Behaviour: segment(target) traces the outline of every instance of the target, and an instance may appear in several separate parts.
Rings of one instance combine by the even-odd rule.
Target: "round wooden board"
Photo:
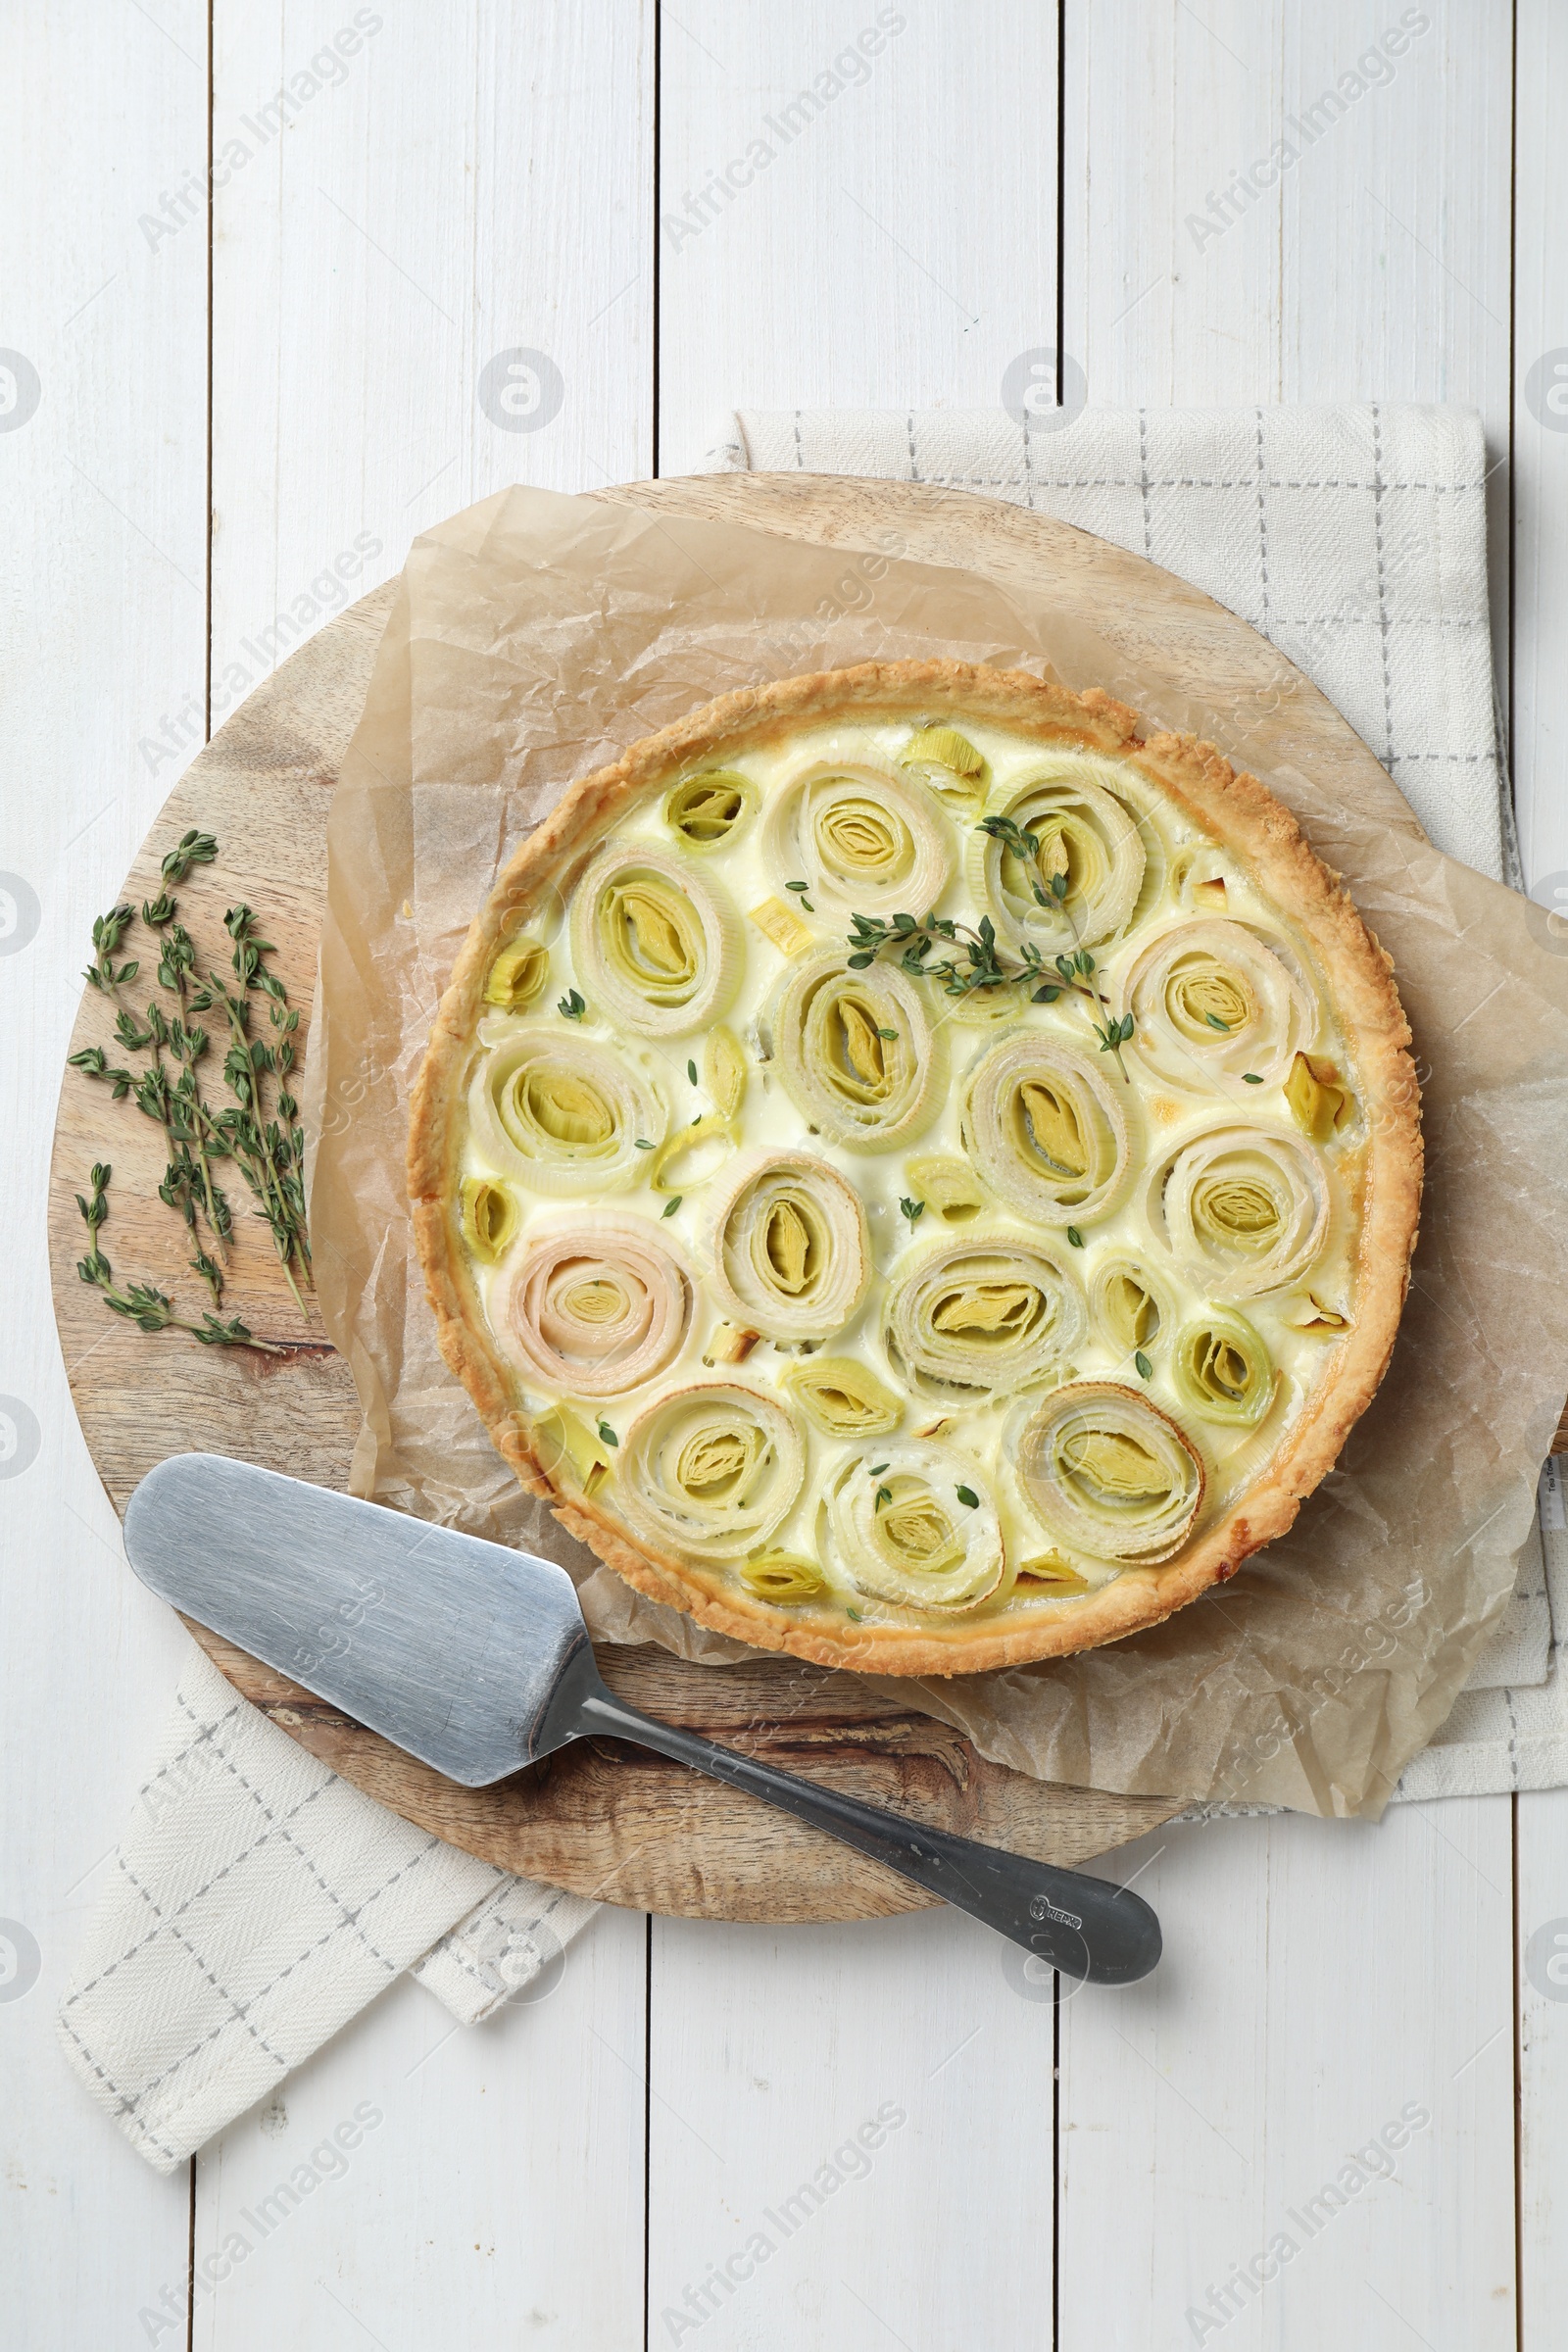
[[[113,1164],[109,1218],[99,1242],[121,1280],[150,1281],[195,1314],[202,1302],[177,1219],[156,1198],[165,1163],[160,1129],[105,1087],[68,1068],[54,1139],[49,1214],[53,1295],[67,1371],[91,1455],[117,1511],[155,1463],[182,1449],[224,1452],[331,1487],[346,1488],[359,1418],[352,1378],[312,1313],[300,1316],[264,1228],[246,1215],[223,1305],[281,1352],[204,1348],[173,1333],[149,1338],[115,1316],[74,1272],[85,1239],[74,1200],[94,1160]],[[620,1742],[584,1741],[490,1789],[463,1790],[202,1628],[190,1628],[237,1689],[312,1752],[406,1817],[492,1863],[619,1904],[676,1914],[771,1922],[873,1917],[922,1906],[932,1899],[881,1868],[745,1797]],[[1282,656],[1247,625],[1172,574],[1042,514],[926,486],[784,475],[709,477],[629,485],[602,495],[664,513],[732,521],[823,544],[870,544],[893,523],[909,557],[1026,579],[1067,578],[1080,616],[1173,686],[1200,677],[1211,703],[1255,710],[1255,760],[1306,763],[1338,783],[1348,804],[1413,828],[1409,808],[1350,727],[1298,672],[1281,697]],[[1105,1851],[1169,1818],[1174,1804],[1039,1783],[986,1761],[953,1729],[867,1690],[858,1678],[760,1655],[740,1668],[702,1668],[651,1648],[601,1653],[607,1681],[644,1709],[927,1822],[1066,1865]],[[249,698],[186,770],[139,855],[121,895],[135,906],[157,894],[162,854],[191,826],[217,834],[221,856],[179,888],[180,913],[214,963],[227,952],[222,913],[239,899],[255,906],[293,1004],[309,1008],[325,874],[324,821],[340,760],[357,721],[395,582],[330,622]],[[111,1007],[86,991],[71,1045],[114,1047]]]

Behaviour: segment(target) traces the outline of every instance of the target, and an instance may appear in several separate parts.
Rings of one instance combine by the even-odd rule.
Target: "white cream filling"
[[[1122,1380],[1177,1421],[1202,1457],[1209,1481],[1199,1530],[1239,1496],[1277,1449],[1337,1353],[1335,1338],[1297,1331],[1284,1317],[1305,1289],[1344,1314],[1353,1313],[1355,1215],[1335,1162],[1358,1146],[1361,1124],[1323,1150],[1335,1204],[1322,1253],[1290,1292],[1241,1303],[1280,1374],[1273,1403],[1260,1425],[1233,1430],[1182,1409],[1169,1373],[1175,1330],[1206,1305],[1152,1235],[1144,1206],[1149,1165],[1224,1118],[1296,1129],[1281,1087],[1225,1080],[1200,1094],[1158,1083],[1126,1049],[1127,1087],[1099,1052],[1083,997],[1036,1006],[1018,987],[1014,1021],[965,1024],[934,988],[921,990],[950,1046],[952,1079],[938,1115],[904,1148],[880,1153],[827,1144],[811,1133],[759,1047],[766,1041],[769,1006],[804,956],[847,949],[844,906],[818,898],[811,913],[767,860],[769,792],[811,762],[893,771],[911,727],[905,722],[825,725],[721,762],[756,783],[761,804],[732,842],[689,856],[728,891],[745,921],[745,972],[724,1022],[746,1048],[749,1085],[736,1128],[738,1148],[809,1150],[841,1171],[864,1204],[876,1272],[858,1315],[824,1343],[824,1353],[858,1357],[883,1383],[907,1396],[880,1342],[887,1287],[934,1241],[1001,1227],[1054,1248],[1089,1294],[1097,1268],[1112,1257],[1149,1262],[1174,1306],[1174,1323],[1151,1347],[1152,1379],[1094,1333],[1072,1357],[1075,1377]],[[965,1157],[958,1113],[967,1071],[1000,1038],[1034,1025],[1093,1055],[1120,1090],[1134,1127],[1136,1176],[1119,1207],[1085,1224],[1082,1249],[996,1204],[969,1223],[948,1223],[931,1207],[911,1228],[899,1203],[914,1192],[906,1162],[944,1152]],[[698,1379],[730,1379],[768,1390],[797,1353],[762,1340],[743,1364],[708,1369],[703,1360],[722,1312],[704,1292],[705,1182],[719,1158],[710,1148],[694,1155],[692,1177],[673,1214],[646,1179],[612,1195],[573,1197],[574,1221],[595,1209],[645,1217],[684,1250],[700,1280],[693,1323],[681,1352],[655,1381],[604,1403],[558,1398],[519,1378],[518,1401],[533,1416],[564,1401],[592,1429],[602,1420],[619,1433],[651,1399]],[[486,1048],[542,1021],[614,1050],[653,1082],[667,1106],[671,1133],[715,1110],[701,1082],[704,1032],[647,1041],[615,1034],[573,966],[567,922],[548,893],[538,918],[520,926],[550,946],[547,982],[526,1016],[486,1009],[479,1036]],[[1010,1571],[1036,1554],[1066,1548],[1031,1509],[1010,1467],[1036,1391],[976,1405],[910,1396],[894,1445],[945,1419],[942,1441],[980,1474],[1000,1511],[1010,1572],[1000,1592],[962,1620],[1075,1605],[1039,1588],[1011,1588]],[[1190,847],[1196,872],[1225,877],[1224,916],[1280,937],[1319,1005],[1319,1030],[1303,1046],[1355,1075],[1306,941],[1250,881],[1240,858],[1163,803],[1157,820],[1170,863]],[[813,1607],[883,1623],[928,1622],[921,1612],[877,1603],[855,1589],[823,1544],[823,1492],[851,1446],[823,1438],[799,1414],[808,1469],[797,1505],[767,1545],[819,1560],[827,1590]],[[1186,918],[1173,877],[1128,938],[1097,950],[1099,976],[1111,1003],[1125,968],[1162,928]],[[1041,764],[1042,747],[964,719],[960,729],[991,763],[990,807]],[[525,1190],[490,1163],[470,1131],[461,1173],[508,1183],[520,1214],[519,1238],[560,1217],[564,1202]],[[939,807],[930,803],[951,838],[952,875],[937,911],[976,922],[963,853],[972,822]],[[784,902],[812,934],[802,958],[785,956],[750,916],[768,899]],[[612,838],[671,849],[661,793],[620,816]],[[1067,1553],[1092,1590],[1120,1574],[1110,1562]],[[555,1005],[573,987],[589,997],[581,1021],[563,1019]],[[497,1270],[475,1263],[476,1285],[488,1314]],[[612,1471],[595,1499],[615,1511],[614,1448],[607,1448]],[[504,1333],[495,1335],[501,1355],[514,1362]]]

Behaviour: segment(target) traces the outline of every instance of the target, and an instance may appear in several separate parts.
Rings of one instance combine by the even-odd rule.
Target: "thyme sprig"
[[[1059,912],[1071,929],[1075,949],[1071,956],[1057,954],[1054,963],[1062,985],[1090,998],[1100,1017],[1090,1021],[1102,1053],[1111,1053],[1124,1083],[1129,1077],[1119,1049],[1134,1035],[1134,1017],[1130,1011],[1118,1019],[1110,1014],[1096,978],[1096,960],[1083,945],[1078,921],[1067,902],[1070,881],[1062,852],[1063,863],[1050,875],[1049,893],[1037,879],[1030,883],[1037,905]],[[1041,838],[1001,814],[982,817],[979,829],[1003,844],[1022,862],[1037,860]],[[1037,990],[1032,1001],[1052,1003],[1060,992],[1047,983]],[[1024,952],[1027,957],[1031,949],[1026,941]]]
[[[76,1202],[88,1232],[88,1254],[76,1264],[80,1280],[99,1290],[111,1311],[135,1323],[143,1333],[154,1334],[169,1330],[183,1331],[204,1346],[242,1346],[273,1353],[287,1352],[273,1343],[257,1340],[237,1315],[224,1322],[209,1309],[198,1325],[177,1314],[169,1296],[148,1284],[116,1285],[112,1265],[99,1245],[98,1235],[108,1216],[107,1195],[112,1173],[110,1164],[96,1162],[90,1171],[90,1199],[76,1194]]]
[[[911,975],[937,983],[949,997],[961,998],[976,989],[1016,985],[1031,976],[1040,962],[1038,952],[1026,947],[1025,954],[1034,962],[1017,970],[1007,970],[998,956],[994,927],[989,916],[982,916],[976,928],[930,912],[922,920],[905,911],[884,919],[853,913],[848,962],[851,969],[866,969],[887,948],[897,948],[899,967]],[[926,961],[941,942],[951,945],[956,952],[936,964]]]
[[[128,1098],[163,1129],[170,1155],[158,1195],[186,1225],[192,1250],[189,1263],[220,1306],[234,1214],[214,1173],[217,1162],[236,1165],[270,1232],[292,1295],[303,1313],[304,1299],[296,1273],[312,1282],[303,1185],[304,1139],[291,1079],[298,1062],[298,1011],[265,959],[276,953],[244,904],[229,908],[224,919],[231,947],[228,973],[204,968],[171,888],[220,853],[216,837],[191,829],[162,860],[163,889],[139,910],[157,950],[156,982],[173,1008],[154,995],[139,1006],[124,994],[146,957],[121,955],[135,910],[120,904],[95,922],[88,983],[115,1004],[115,1043],[125,1056],[147,1055],[141,1068],[112,1062],[103,1046],[88,1047],[71,1057],[73,1065],[109,1086],[116,1102]],[[184,1323],[162,1294],[142,1285],[116,1292],[95,1255],[83,1263],[116,1311],[130,1315],[144,1330],[186,1329],[206,1344],[261,1346],[235,1317],[228,1325],[210,1313],[201,1327]],[[217,1105],[203,1090],[202,1069],[213,1059],[214,1035],[199,1015],[217,1013],[228,1103]],[[204,1222],[214,1247],[203,1245]]]
[[[1035,943],[1025,939],[1015,963],[1003,958],[992,918],[984,914],[974,926],[930,911],[921,919],[903,911],[885,919],[853,913],[848,963],[851,969],[865,969],[889,949],[896,949],[898,967],[911,976],[933,982],[950,998],[961,999],[978,989],[1028,988],[1031,1003],[1052,1004],[1070,993],[1088,1002],[1092,1027],[1102,1052],[1112,1054],[1124,1083],[1129,1079],[1120,1049],[1134,1034],[1133,1014],[1112,1015],[1101,990],[1095,956],[1083,946],[1078,922],[1067,901],[1069,881],[1065,870],[1051,875],[1049,892],[1038,880],[1031,885],[1038,905],[1059,912],[1071,929],[1075,948],[1048,962]],[[983,817],[979,827],[1024,861],[1036,858],[1041,839],[1003,815]],[[943,943],[955,952],[936,961],[929,960]]]

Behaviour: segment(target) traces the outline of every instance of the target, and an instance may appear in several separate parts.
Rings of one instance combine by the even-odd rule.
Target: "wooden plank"
[[[1093,11],[1066,10],[1061,113],[1063,160],[1062,318],[1065,346],[1084,371],[1091,404],[1213,407],[1279,398],[1275,322],[1280,315],[1279,195],[1263,197],[1225,234],[1203,235],[1197,250],[1187,217],[1202,211],[1222,172],[1267,153],[1281,102],[1282,5],[1180,7],[1179,0],[1102,0]]]
[[[1568,610],[1568,413],[1564,401],[1568,363],[1568,267],[1559,226],[1568,181],[1560,120],[1568,62],[1568,24],[1549,0],[1522,0],[1517,15],[1512,541],[1514,611],[1510,746],[1526,880],[1550,904],[1568,872],[1568,793],[1564,790],[1562,751],[1568,740],[1568,706],[1560,651]],[[1517,1802],[1517,1865],[1520,2290],[1522,2344],[1531,2347],[1552,2340],[1568,2301],[1568,2223],[1562,2184],[1568,2169],[1568,1790],[1522,1795]],[[1565,1631],[1557,1627],[1559,1672]]]
[[[648,2344],[701,2344],[706,2352],[848,2345],[986,2346],[988,2352],[1034,2352],[1052,2340],[1053,2010],[1050,1999],[1012,1997],[1026,1956],[948,1911],[844,1931],[810,1927],[786,1931],[654,1923]]]
[[[8,797],[0,925],[0,1188],[8,1204],[0,1402],[0,1709],[5,1741],[0,1914],[24,1930],[0,1929],[0,2254],[10,2332],[21,2342],[141,2343],[137,2310],[164,2278],[184,2276],[189,2174],[159,2180],[86,2098],[62,2062],[53,2022],[137,1782],[166,1711],[183,1637],[123,1572],[112,1515],[79,1437],[48,1310],[42,1256],[46,1145],[88,936],[165,789],[139,750],[202,676],[206,560],[206,251],[201,222],[150,241],[141,225],[205,159],[206,11],[171,0],[156,24],[130,11],[83,38],[80,21],[63,11],[28,11],[10,22],[0,90],[0,160],[10,237],[0,376],[0,470],[6,509]],[[187,745],[201,740],[200,703],[186,718]]]
[[[1280,2215],[1408,2100],[1424,2100],[1437,2120],[1411,2142],[1404,2194],[1379,2186],[1295,2262],[1227,2341],[1395,2346],[1415,2340],[1512,2343],[1512,2119],[1504,2034],[1452,2081],[1487,2032],[1506,2019],[1510,1863],[1506,1806],[1432,1806],[1425,1824],[1396,1809],[1379,1831],[1296,1821],[1222,1824],[1175,1836],[1138,1883],[1163,1916],[1168,1958],[1155,1979],[1111,2005],[1077,1996],[1062,2015],[1059,2344],[1209,2342],[1215,2330],[1185,2316],[1268,2242]],[[1147,8],[1102,4],[1066,14],[1064,333],[1096,402],[1199,405],[1383,399],[1475,402],[1497,457],[1506,445],[1509,44],[1507,14],[1435,5],[1400,55],[1370,64],[1337,121],[1317,104],[1402,15],[1369,6]],[[1223,191],[1311,108],[1291,165],[1249,202]],[[1494,506],[1494,615],[1499,638],[1507,612]],[[1434,1907],[1434,1866],[1455,1905],[1456,1935]],[[1117,1873],[1138,1867],[1142,1846],[1117,1856]]]
[[[1511,62],[1508,16],[1444,0],[1411,12],[1351,0],[1312,9],[1214,0],[1200,11],[1176,1],[1103,0],[1093,12],[1067,12],[1063,125],[1065,162],[1064,316],[1069,347],[1085,368],[1092,403],[1230,407],[1255,402],[1446,401],[1475,404],[1505,439],[1507,416],[1508,185]]]
[[[644,0],[557,9],[485,0],[476,8],[248,7],[226,0],[215,10],[216,137],[220,161],[231,138],[252,150],[218,192],[214,315],[215,693],[219,715],[329,613],[400,568],[415,532],[515,479],[575,492],[652,470],[652,14]]]
[[[652,9],[603,0],[566,10],[503,5],[360,10],[328,0],[258,9],[220,0],[215,12],[215,101],[220,145],[233,131],[254,151],[220,193],[214,265],[214,673],[220,716],[328,613],[399,568],[416,531],[514,479],[577,491],[651,468]],[[195,2247],[203,2256],[363,2100],[386,2117],[330,2182],[211,2298],[198,2294],[195,2340],[211,2347],[424,2340],[454,2312],[497,2340],[634,2342],[642,2286],[645,1930],[640,1917],[610,1914],[571,1949],[562,1989],[535,2013],[459,2031],[423,1989],[403,1984],[283,2089],[290,2126],[276,2135],[246,2117],[199,2161]],[[343,26],[363,34],[360,48],[330,61]],[[270,129],[280,85],[299,101]]]
[[[462,2028],[420,1987],[405,1980],[202,2153],[195,2243],[194,2343],[199,2352],[340,2352],[353,2343],[409,2349],[462,2332],[476,2343],[620,2347],[640,2343],[644,2201],[644,1920],[636,1915],[606,1912],[515,2000],[476,2029]]]
[[[846,1931],[654,1926],[648,2344],[700,2340],[706,2346],[984,2343],[1004,2352],[1051,2340],[1051,2006],[1005,1996],[1004,1965],[1024,1958],[941,1912]],[[1054,13],[988,2],[959,12],[912,12],[859,75],[811,113],[798,99],[882,15],[866,0],[739,12],[689,0],[663,26],[662,82],[660,470],[690,468],[730,407],[992,405],[1010,360],[1055,340],[1056,26]],[[704,190],[759,137],[773,151],[732,202]],[[738,2287],[734,2279],[760,2230],[777,2249]],[[884,2134],[862,2179],[855,2149],[860,2128]],[[891,2132],[874,2120],[889,2103],[909,2120]],[[1006,2257],[961,2260],[954,2249],[1001,2247]]]
[[[956,11],[923,11],[867,0],[816,0],[787,9],[732,9],[719,0],[689,0],[663,15],[660,191],[660,473],[689,471],[733,408],[993,406],[1006,366],[1020,353],[1054,342],[1056,190],[1056,13],[985,0]]]
[[[1507,549],[1513,60],[1509,12],[1448,0],[1409,10],[1357,0],[1351,6],[1293,11],[1285,52],[1284,112],[1314,137],[1283,181],[1283,330],[1279,399],[1317,402],[1375,399],[1470,405],[1480,412],[1486,431],[1492,635],[1495,669],[1506,679],[1509,604]],[[1324,93],[1343,100],[1343,116],[1325,123]]]
[[[1521,2342],[1532,2350],[1552,2340],[1568,2303],[1568,2212],[1564,2191],[1568,2106],[1568,1789],[1522,1794],[1517,1801],[1519,2165]]]
[[[1511,2152],[1510,1803],[1504,1797],[1393,1808],[1378,1828],[1293,1819],[1224,1821],[1163,1832],[1116,1858],[1162,1916],[1166,1957],[1155,1976],[1110,2000],[1080,1992],[1061,2013],[1060,2345],[1067,2352],[1110,2341],[1133,2352],[1194,2342],[1295,2346],[1354,2343],[1360,2352],[1401,2352],[1414,2341],[1511,2352],[1515,2342]]]
[[[1564,693],[1560,650],[1568,620],[1568,261],[1559,227],[1568,178],[1561,135],[1561,113],[1568,67],[1568,22],[1550,0],[1522,0],[1518,12],[1518,92],[1512,482],[1513,589],[1517,602],[1511,679],[1511,749],[1522,856],[1527,880],[1552,903],[1551,879],[1568,876],[1568,794],[1563,787],[1563,753],[1568,741],[1568,696]]]
[[[1178,0],[1104,0],[1093,10],[1066,12],[1064,339],[1085,371],[1092,403],[1232,407],[1255,403],[1448,402],[1480,409],[1494,464],[1506,456],[1509,420],[1511,29],[1508,11],[1439,0],[1415,10],[1350,0],[1310,8],[1213,0],[1200,10]],[[1489,509],[1494,651],[1506,665],[1506,472],[1494,472]]]

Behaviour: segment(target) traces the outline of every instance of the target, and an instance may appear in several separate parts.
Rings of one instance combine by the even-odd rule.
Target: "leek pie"
[[[521,1481],[641,1592],[757,1645],[881,1673],[947,1674],[1006,1666],[1109,1641],[1167,1617],[1282,1532],[1331,1466],[1386,1368],[1407,1281],[1422,1181],[1417,1084],[1389,962],[1281,804],[1194,737],[1142,733],[1130,710],[1016,674],[941,662],[868,665],[726,697],[580,782],[513,858],[468,934],[416,1087],[409,1171],[417,1241],[444,1350]]]

